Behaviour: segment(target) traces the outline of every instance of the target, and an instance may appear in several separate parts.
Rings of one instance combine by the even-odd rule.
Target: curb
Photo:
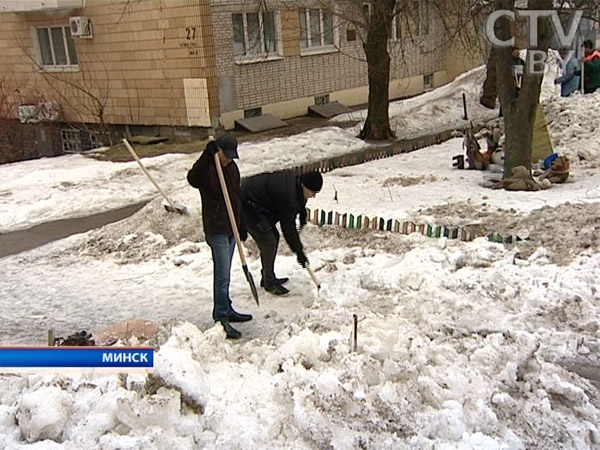
[[[417,223],[406,221],[401,222],[395,219],[387,219],[376,216],[370,217],[364,214],[355,215],[348,213],[341,213],[337,211],[311,210],[307,208],[307,214],[308,222],[319,227],[326,226],[339,226],[346,229],[353,230],[363,230],[384,231],[408,235],[416,232],[424,236],[432,238],[441,238],[456,239],[467,242],[483,236],[479,236],[467,228],[459,226],[438,225],[434,224]],[[529,241],[531,238],[525,238],[515,235],[504,236],[493,232],[486,236],[490,242],[509,244],[522,241]]]
[[[442,143],[454,137],[455,128],[438,133],[407,140],[398,141],[383,147],[368,148],[360,151],[323,159],[313,162],[278,171],[277,172],[287,171],[291,170],[297,174],[301,174],[315,170],[325,173],[335,169],[357,165],[376,160],[392,157],[404,153],[409,153],[430,146]]]

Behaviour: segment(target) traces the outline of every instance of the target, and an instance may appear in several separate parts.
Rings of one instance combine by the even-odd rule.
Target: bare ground
[[[472,224],[476,227],[480,235],[485,235],[494,232],[504,235],[513,235],[528,236],[531,240],[526,243],[522,242],[518,244],[525,252],[534,250],[539,247],[544,247],[548,252],[549,259],[556,264],[562,265],[569,264],[579,253],[592,248],[597,250],[600,246],[598,219],[600,212],[600,203],[578,204],[568,203],[555,207],[545,206],[526,215],[521,214],[514,210],[495,209],[485,206],[462,203],[451,204],[420,210],[420,214],[451,221],[445,223],[462,226]]]
[[[414,220],[418,222],[428,218],[447,225],[467,226],[479,236],[486,236],[492,232],[508,235],[517,235],[530,238],[529,242],[519,242],[519,250],[524,258],[540,247],[546,248],[549,260],[559,265],[567,265],[579,254],[587,250],[600,248],[600,236],[598,222],[600,207],[599,203],[577,204],[566,203],[556,207],[544,207],[525,214],[516,211],[493,208],[487,205],[471,205],[463,202],[423,209],[415,214]],[[201,218],[165,214],[160,200],[154,200],[141,210],[127,219],[88,233],[85,241],[79,243],[70,250],[74,253],[95,256],[111,254],[117,261],[124,264],[142,261],[149,258],[160,257],[167,249],[186,242],[204,242]],[[302,239],[308,249],[360,247],[366,249],[380,250],[394,254],[402,254],[419,245],[417,241],[405,239],[404,235],[379,231],[351,230],[330,226],[321,227],[307,226],[302,232]],[[251,238],[245,244],[250,258],[258,257],[258,251]],[[287,246],[282,241],[279,252],[290,254]]]

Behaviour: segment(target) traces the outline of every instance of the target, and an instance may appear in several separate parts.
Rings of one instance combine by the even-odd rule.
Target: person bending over
[[[281,172],[256,175],[244,180],[241,185],[242,207],[248,231],[255,241],[260,251],[262,266],[262,273],[261,286],[266,290],[276,295],[286,295],[289,291],[283,285],[289,278],[276,278],[274,271],[274,267],[279,241],[279,233],[275,225],[279,223],[285,240],[292,251],[296,256],[298,263],[304,268],[308,267],[309,262],[305,254],[295,219],[299,217],[300,229],[307,223],[306,204],[308,199],[315,197],[322,187],[323,183],[322,175],[315,170],[298,176],[293,172],[285,171]]]

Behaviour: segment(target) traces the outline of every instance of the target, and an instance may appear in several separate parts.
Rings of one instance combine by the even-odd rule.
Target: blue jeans
[[[206,243],[210,246],[212,254],[214,275],[213,280],[213,303],[214,301],[212,316],[215,321],[228,320],[228,314],[232,311],[231,302],[229,296],[230,274],[232,260],[235,247],[235,239],[233,235],[211,233],[206,235]]]

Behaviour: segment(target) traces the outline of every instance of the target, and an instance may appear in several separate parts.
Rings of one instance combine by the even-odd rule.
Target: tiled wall
[[[69,121],[96,121],[97,117],[90,110],[90,98],[69,85],[82,87],[106,104],[105,120],[109,123],[184,127],[218,125],[219,116],[223,125],[231,126],[234,119],[243,116],[243,110],[259,107],[285,118],[305,114],[314,97],[326,94],[349,105],[367,102],[367,68],[360,38],[348,42],[346,25],[336,26],[339,48],[331,53],[300,56],[298,13],[292,2],[269,0],[148,0],[129,2],[125,0],[93,0],[83,9],[45,13],[0,14],[0,76],[11,78],[20,87],[19,94],[25,102],[40,97],[59,100]],[[442,31],[432,18],[430,34],[408,42],[390,44],[392,60],[390,98],[416,94],[422,91],[422,75],[433,74],[436,85],[447,82],[448,53],[442,47]],[[79,72],[41,74],[28,55],[34,57],[36,52],[32,30],[35,26],[68,25],[70,16],[90,16],[93,26],[93,39],[76,38],[80,67]],[[243,64],[235,63],[231,13],[256,11],[257,5],[279,12],[282,57],[274,60]],[[67,93],[62,98],[56,90]],[[458,70],[453,63],[452,74]]]
[[[263,105],[287,102],[295,99],[312,97],[335,92],[346,91],[367,86],[367,67],[360,39],[348,43],[345,25],[339,23],[336,28],[339,38],[338,51],[325,54],[305,56],[300,55],[298,11],[290,6],[291,2],[266,2],[268,10],[279,10],[284,58],[276,60],[242,64],[235,62],[233,48],[232,13],[255,12],[257,7],[255,2],[245,2],[237,0],[213,0],[213,12],[215,39],[220,45],[216,57],[218,75],[234,77],[235,96],[237,104],[222,108],[223,113],[252,108]],[[432,22],[430,35],[416,38],[415,42],[391,43],[392,57],[391,80],[406,79],[419,75],[433,73],[445,70],[446,61],[439,27]],[[412,88],[402,92],[401,88],[391,94],[396,97],[415,94]],[[364,95],[354,103],[366,102]]]
[[[81,87],[97,96],[99,100],[106,102],[106,119],[108,123],[125,124],[188,126],[189,102],[195,105],[191,124],[197,124],[198,104],[206,105],[209,99],[186,98],[183,81],[202,79],[206,86],[204,90],[187,90],[195,94],[211,95],[218,100],[209,0],[149,0],[130,2],[123,0],[88,1],[86,7],[78,10],[47,13],[0,14],[0,56],[16,77],[28,81],[47,97],[59,100],[63,105],[67,121],[95,121],[89,110],[90,98],[69,85]],[[36,49],[31,32],[32,27],[60,24],[68,25],[70,16],[86,16],[92,19],[93,39],[76,38],[80,72],[54,72],[47,76],[42,76],[28,55],[35,56]],[[215,118],[218,114],[218,101],[214,99],[205,115]],[[64,92],[64,96],[59,95],[56,90]]]

